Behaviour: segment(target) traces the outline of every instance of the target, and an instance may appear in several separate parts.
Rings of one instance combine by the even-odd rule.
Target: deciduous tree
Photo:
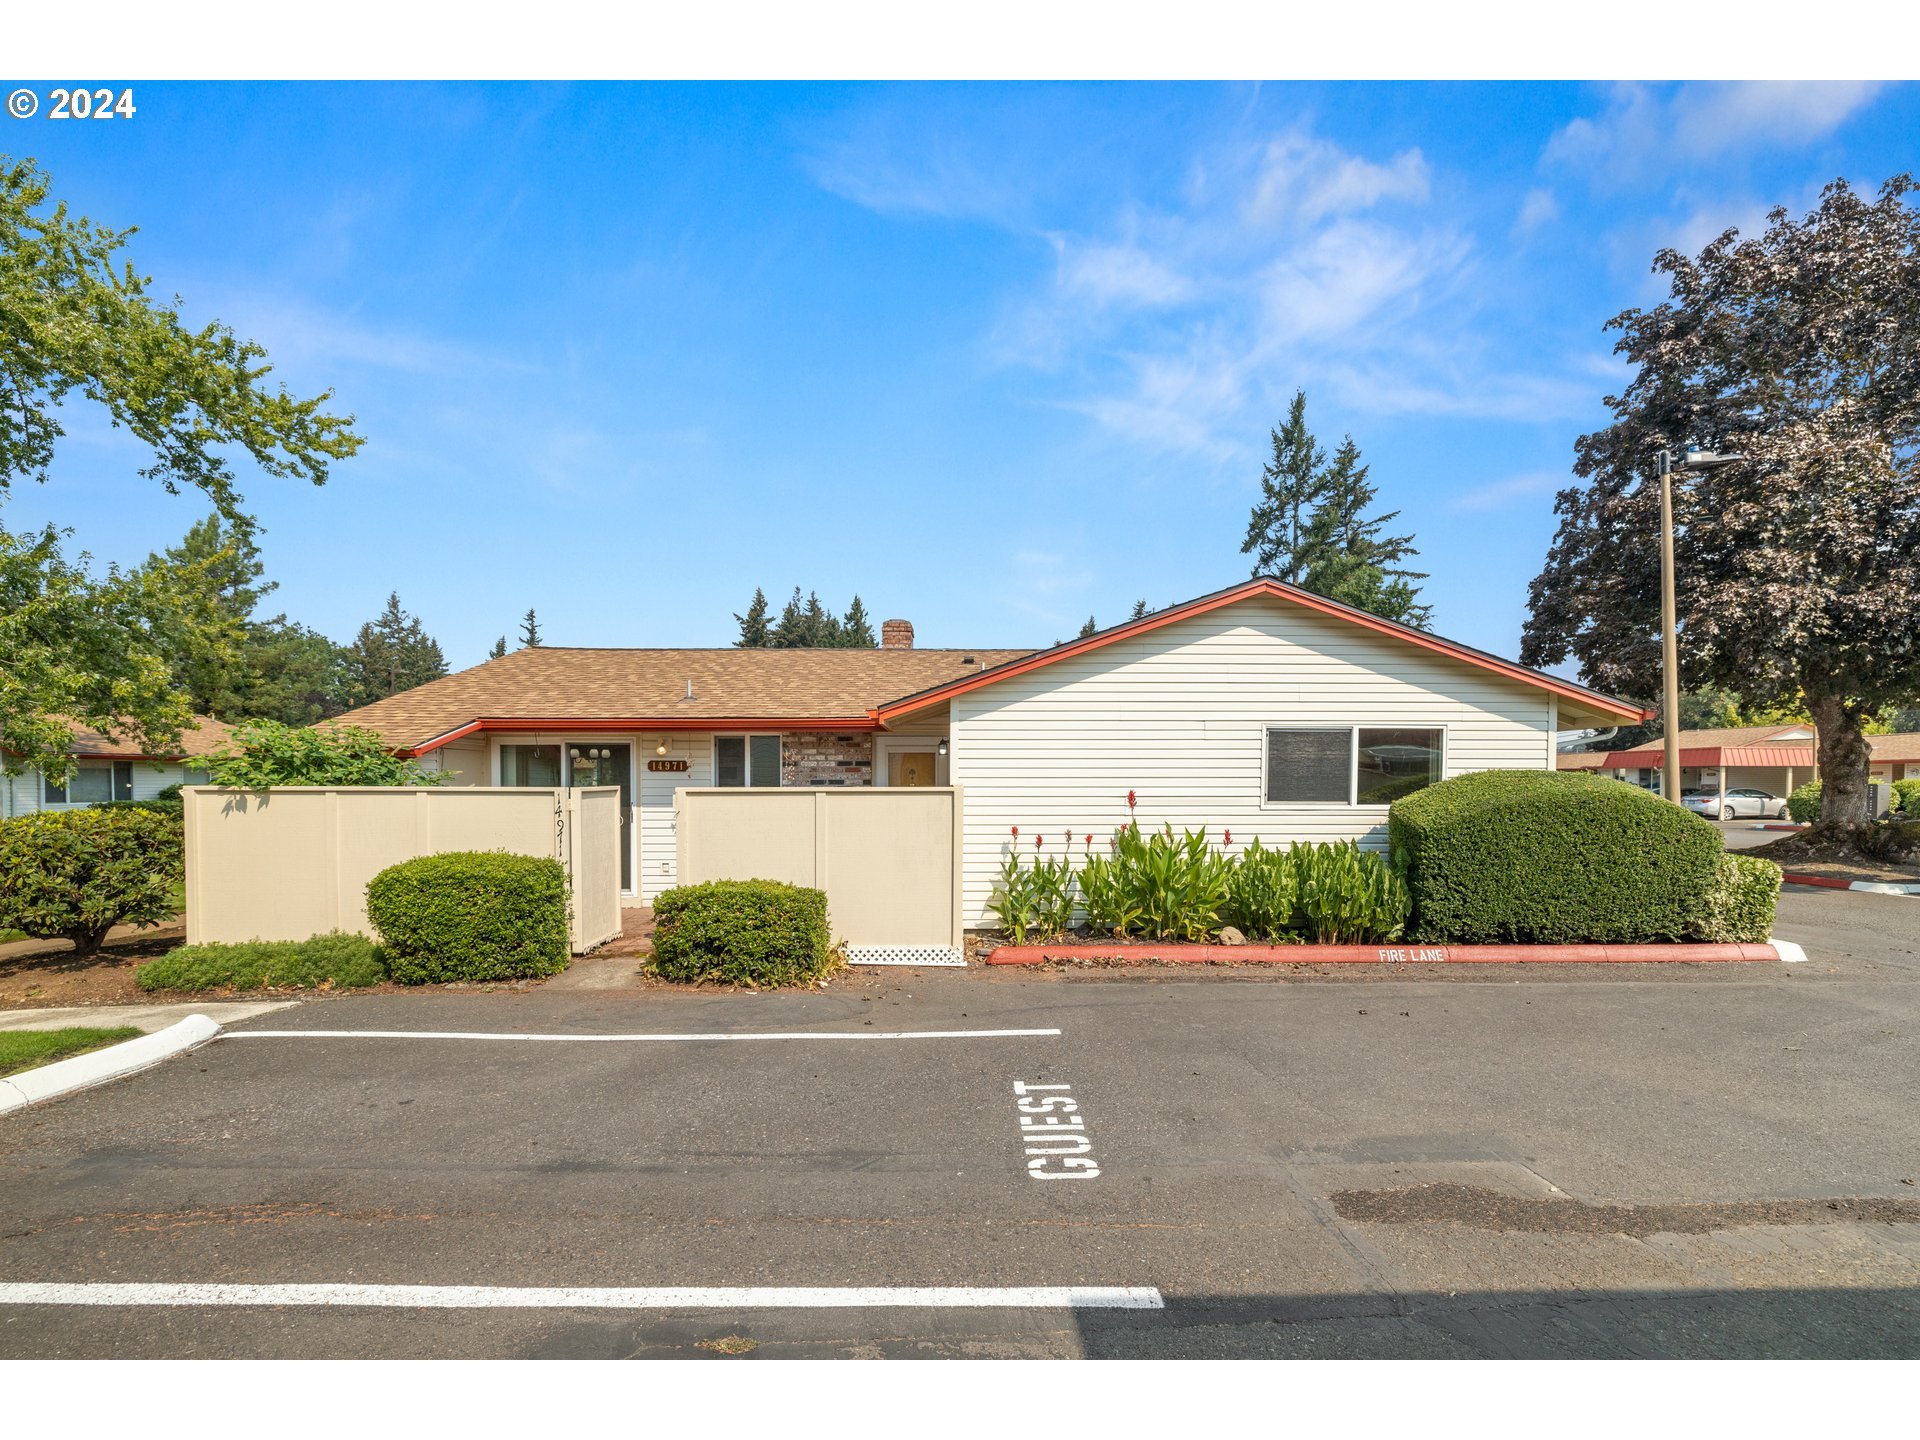
[[[1804,219],[1777,208],[1758,237],[1726,232],[1693,258],[1663,249],[1653,267],[1670,281],[1670,299],[1650,310],[1628,309],[1608,322],[1634,374],[1620,395],[1608,399],[1614,422],[1576,442],[1575,474],[1588,483],[1559,493],[1560,530],[1532,590],[1522,658],[1539,666],[1575,658],[1587,682],[1617,693],[1652,694],[1659,678],[1659,581],[1657,452],[1698,445],[1745,458],[1717,470],[1675,476],[1676,563],[1682,682],[1732,691],[1746,709],[1785,703],[1800,694],[1818,728],[1822,826],[1854,832],[1867,823],[1868,718],[1920,695],[1920,211],[1908,199],[1916,184],[1902,174],[1870,201],[1836,180]]]

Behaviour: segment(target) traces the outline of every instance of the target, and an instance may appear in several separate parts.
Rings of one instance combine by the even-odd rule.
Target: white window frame
[[[77,759],[64,786],[55,787],[50,778],[41,774],[41,808],[84,808],[101,803],[121,803],[134,799],[133,762],[110,759]],[[108,776],[107,796],[105,800],[77,800],[72,798],[73,780],[83,771],[97,773],[104,770]],[[123,764],[127,767],[125,791],[122,795],[120,768]],[[58,800],[49,799],[49,792],[56,788],[60,790],[63,798]]]
[[[1449,726],[1444,722],[1411,720],[1386,722],[1370,720],[1347,723],[1298,721],[1268,722],[1262,724],[1259,737],[1260,757],[1259,809],[1273,811],[1303,809],[1332,811],[1361,809],[1385,812],[1389,804],[1362,804],[1358,799],[1358,734],[1361,729],[1422,729],[1436,731],[1440,734],[1440,779],[1447,779],[1450,750]],[[1280,731],[1336,733],[1342,730],[1348,731],[1349,745],[1347,798],[1343,800],[1299,800],[1275,801],[1267,799],[1270,759],[1269,732]]]
[[[721,739],[741,739],[743,743],[743,761],[745,784],[739,788],[780,788],[784,786],[784,735],[780,732],[716,732],[710,738],[710,773],[714,787],[720,789],[717,748]],[[756,738],[774,738],[778,747],[775,782],[772,786],[754,786],[752,780],[753,773],[752,742]]]

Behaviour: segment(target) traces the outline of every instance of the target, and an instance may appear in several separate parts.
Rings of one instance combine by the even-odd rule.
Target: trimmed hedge
[[[1485,771],[1442,782],[1394,803],[1388,819],[1392,847],[1406,865],[1414,910],[1411,939],[1458,943],[1625,943],[1685,940],[1714,888],[1722,845],[1714,825],[1649,792],[1616,780],[1573,772]]]
[[[551,975],[566,969],[570,957],[569,894],[565,869],[556,859],[499,852],[450,852],[414,858],[383,870],[367,884],[367,914],[380,935],[393,979],[404,984],[491,981]]]
[[[1893,800],[1891,813],[1896,814],[1905,819],[1920,819],[1920,775],[1892,782]]]
[[[291,989],[317,988],[324,985],[342,989],[378,985],[389,978],[388,967],[378,948],[364,936],[335,931],[302,941],[257,941],[184,945],[136,970],[136,982],[145,991],[193,991],[272,988]]]
[[[36,938],[68,938],[83,956],[96,952],[112,927],[119,924],[152,925],[176,914],[178,888],[184,877],[183,821],[177,808],[170,813],[129,805],[46,812],[0,822],[0,930],[14,929]]]
[[[1819,819],[1821,782],[1816,779],[1805,783],[1793,790],[1787,800],[1788,818],[1799,823],[1813,823]]]
[[[1722,854],[1704,908],[1697,919],[1692,938],[1706,941],[1764,943],[1771,939],[1777,898],[1782,884],[1782,868],[1768,860],[1736,853]]]
[[[772,881],[714,881],[666,890],[654,900],[655,929],[650,973],[671,981],[696,983],[709,980],[759,988],[811,983],[834,968],[839,961],[830,943],[825,894],[821,891]]]

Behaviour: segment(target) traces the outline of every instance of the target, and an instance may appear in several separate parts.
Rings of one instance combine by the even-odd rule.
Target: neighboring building
[[[1757,788],[1782,797],[1817,776],[1816,734],[1810,724],[1679,731],[1682,790]],[[1560,753],[1557,764],[1561,770],[1587,770],[1660,791],[1665,751],[1658,740],[1628,750]],[[1870,779],[1880,787],[1875,803],[1883,814],[1888,807],[1890,781],[1920,775],[1920,733],[1867,736],[1872,756]]]
[[[74,737],[72,750],[80,759],[64,786],[52,784],[37,769],[27,768],[17,775],[0,774],[0,819],[53,810],[77,809],[110,800],[148,799],[169,785],[205,783],[206,769],[194,763],[225,745],[231,735],[228,727],[217,719],[196,716],[197,728],[184,731],[180,743],[164,755],[148,756],[138,746],[71,721],[67,722]]]
[[[689,786],[953,785],[963,789],[964,912],[979,924],[1011,833],[1105,837],[1127,819],[1130,790],[1142,825],[1233,830],[1235,843],[1346,839],[1384,845],[1387,800],[1431,781],[1485,768],[1552,768],[1559,730],[1642,723],[1641,708],[1490,655],[1263,578],[1044,651],[913,649],[910,624],[887,621],[879,650],[528,648],[337,717],[379,731],[391,747],[476,785],[620,784],[625,794],[623,892],[643,902],[675,882],[674,792]]]

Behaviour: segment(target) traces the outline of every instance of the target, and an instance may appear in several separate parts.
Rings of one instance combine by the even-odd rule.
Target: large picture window
[[[1271,804],[1383,805],[1441,779],[1444,772],[1444,731],[1437,727],[1327,727],[1270,727],[1266,733],[1264,801]]]
[[[781,738],[776,734],[742,736],[716,736],[714,740],[714,784],[721,787],[778,787],[781,783]]]
[[[94,804],[117,800],[132,800],[133,761],[80,763],[70,773],[66,785],[57,785],[49,780],[45,782],[43,795],[45,804]]]

